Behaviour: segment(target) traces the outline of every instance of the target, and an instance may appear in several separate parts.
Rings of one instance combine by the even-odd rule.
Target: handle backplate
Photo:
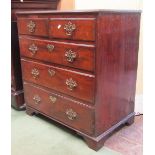
[[[41,99],[39,95],[34,95],[33,99],[35,102],[35,104],[39,104],[41,101]]]
[[[34,21],[30,21],[27,26],[28,27],[28,31],[31,33],[35,32],[35,29],[36,25]]]
[[[76,57],[77,56],[75,52],[74,52],[70,49],[66,51],[65,56],[68,62],[73,62]]]
[[[35,68],[34,67],[31,71],[31,73],[34,79],[36,79],[39,75],[39,70]]]
[[[38,50],[38,48],[34,43],[30,45],[29,48],[28,48],[32,55],[35,55]]]
[[[71,23],[70,20],[66,25],[65,23],[64,30],[66,30],[66,34],[67,36],[71,36],[72,35],[74,30],[76,29],[76,25]]]
[[[66,114],[69,120],[73,120],[76,119],[77,115],[78,114],[74,111],[72,110],[74,109],[67,109],[66,112]]]
[[[70,78],[66,80],[66,84],[68,87],[67,88],[72,91],[73,89],[77,87],[77,85],[76,81],[75,81],[71,78]]]

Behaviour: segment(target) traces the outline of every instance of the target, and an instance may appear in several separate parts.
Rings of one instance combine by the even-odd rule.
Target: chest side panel
[[[99,16],[98,21],[98,31],[97,38],[96,67],[96,127],[96,135],[97,135],[105,131],[109,128],[116,124],[120,121],[125,117],[134,111],[134,104],[136,83],[137,65],[138,60],[139,32],[140,18],[140,14],[136,13],[106,13]]]

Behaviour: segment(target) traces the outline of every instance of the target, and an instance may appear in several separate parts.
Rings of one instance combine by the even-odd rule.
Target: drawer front
[[[23,78],[24,80],[32,82],[55,90],[80,99],[85,100],[89,102],[93,103],[94,99],[94,76],[89,74],[86,74],[61,68],[50,65],[46,65],[42,63],[35,62],[24,60],[22,60],[22,64]]]
[[[20,34],[24,34],[38,36],[48,36],[48,19],[44,18],[38,18],[40,19],[36,18],[19,18],[18,21],[18,33]]]
[[[24,83],[24,88],[25,100],[27,105],[32,107],[43,113],[56,119],[70,126],[88,134],[93,134],[94,113],[94,109],[90,108],[87,106],[77,101],[74,101],[66,97],[59,95],[58,95],[53,92],[45,90],[45,89],[30,85],[31,84]]]
[[[49,26],[49,35],[53,38],[61,38],[66,39],[79,40],[90,41],[94,41],[95,39],[95,18],[91,18],[87,19],[88,18],[82,19],[78,19],[74,18],[68,19],[70,18],[65,19],[61,18],[60,19],[56,18],[58,19],[50,19]]]
[[[95,52],[94,45],[88,45],[62,42],[52,41],[36,39],[32,39],[28,38],[28,39],[20,37],[19,42],[20,40],[20,47],[21,55],[27,57],[45,61],[59,64],[72,67],[86,70],[90,71],[94,71],[94,54]]]

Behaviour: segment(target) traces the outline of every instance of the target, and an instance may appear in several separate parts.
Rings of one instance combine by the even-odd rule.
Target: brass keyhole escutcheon
[[[52,52],[54,49],[54,45],[48,44],[46,45],[48,46],[46,46],[49,52]]]
[[[55,71],[51,69],[48,69],[48,72],[51,77],[55,75]]]
[[[53,96],[49,96],[50,101],[53,103],[55,103],[57,100],[57,98]]]

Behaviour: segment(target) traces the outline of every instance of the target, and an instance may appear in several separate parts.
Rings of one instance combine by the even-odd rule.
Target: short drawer
[[[62,42],[45,40],[41,39],[36,39],[20,37],[19,41],[20,43],[20,48],[21,56],[23,56],[36,59],[54,63],[71,67],[82,69],[90,71],[94,71],[95,52],[95,48],[94,45],[89,45],[72,43]]]
[[[22,59],[22,72],[23,78],[24,80],[32,82],[36,84],[44,86],[63,93],[89,102],[93,103],[94,99],[94,75],[88,74],[83,73],[67,69],[56,67],[57,66],[48,65],[41,63],[29,61]]]
[[[48,19],[44,18],[18,18],[18,33],[20,34],[24,34],[38,36],[48,36]]]
[[[59,38],[68,39],[77,40],[90,41],[94,41],[95,39],[95,18],[84,18],[80,19],[72,18],[67,18],[65,19],[61,18],[53,19],[51,18],[49,22],[49,35],[53,38]]]
[[[88,134],[93,134],[94,113],[94,109],[80,102],[75,100],[71,100],[71,99],[61,95],[56,94],[55,92],[46,90],[40,87],[38,87],[31,85],[27,83],[24,83],[24,89],[25,99],[27,106],[29,106],[35,109],[36,109],[44,114],[45,114],[58,120],[65,124]]]

